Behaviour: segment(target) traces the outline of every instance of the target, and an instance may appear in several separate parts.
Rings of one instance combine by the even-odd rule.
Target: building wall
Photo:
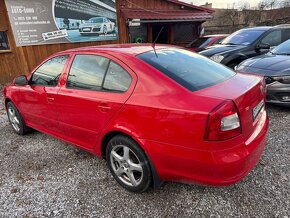
[[[120,13],[120,1],[116,1],[119,31],[119,39],[114,41],[89,42],[77,43],[69,43],[46,45],[38,45],[30,46],[16,47],[15,41],[13,35],[9,21],[7,11],[4,0],[0,0],[0,31],[7,31],[8,38],[10,46],[10,51],[0,51],[0,84],[4,84],[9,82],[16,76],[22,74],[27,74],[33,70],[38,64],[50,55],[56,52],[73,48],[88,46],[92,46],[106,44],[122,43],[127,42],[127,33],[125,20],[121,18]]]
[[[88,46],[92,46],[106,44],[125,43],[129,43],[129,34],[128,27],[125,20],[122,16],[121,11],[122,8],[144,8],[145,10],[156,9],[160,9],[164,10],[169,9],[180,9],[182,6],[163,0],[116,0],[117,18],[118,16],[119,39],[114,41],[109,41],[78,43],[68,43],[48,45],[40,45],[30,46],[16,47],[15,41],[13,35],[9,21],[8,15],[4,0],[0,0],[0,31],[7,31],[11,51],[0,52],[0,84],[6,83],[11,81],[15,76],[23,74],[27,74],[33,70],[38,64],[50,55],[56,52],[73,48]]]

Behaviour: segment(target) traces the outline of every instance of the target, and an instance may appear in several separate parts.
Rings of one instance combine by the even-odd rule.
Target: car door
[[[35,128],[51,132],[60,132],[57,119],[57,112],[55,102],[60,86],[58,83],[60,77],[65,68],[69,55],[59,55],[61,56],[56,56],[46,61],[35,70],[32,74],[27,85],[23,87],[19,86],[19,94],[21,98],[19,105],[22,114],[29,125]]]
[[[59,107],[60,116],[59,120],[65,134],[65,139],[75,144],[89,149],[94,147],[96,145],[97,137],[101,131],[122,106],[129,97],[134,88],[134,84],[136,81],[136,75],[127,67],[117,59],[107,56],[92,54],[76,54],[71,64],[71,67],[68,73],[66,85],[61,88],[58,94],[60,102]]]

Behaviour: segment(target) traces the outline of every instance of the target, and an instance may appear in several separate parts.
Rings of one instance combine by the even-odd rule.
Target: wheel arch
[[[5,100],[5,108],[7,108],[7,104],[10,102],[12,102],[13,103],[11,99],[8,97],[6,97]]]
[[[249,58],[245,55],[240,53],[238,54],[237,54],[233,56],[229,59],[228,59],[226,64],[227,66],[234,63],[239,64],[243,61]]]
[[[142,150],[146,156],[149,162],[150,168],[152,174],[153,182],[153,188],[156,189],[160,188],[163,183],[163,182],[160,178],[153,164],[153,163],[147,153],[142,146],[142,144],[139,140],[124,132],[118,130],[114,130],[107,133],[102,137],[101,144],[101,155],[103,159],[106,159],[106,149],[109,141],[114,137],[118,135],[123,135],[128,137],[135,141],[139,146]]]

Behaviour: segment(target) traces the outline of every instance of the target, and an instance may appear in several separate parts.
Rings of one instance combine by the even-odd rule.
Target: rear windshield
[[[211,86],[226,80],[236,74],[235,72],[224,66],[195,53],[182,49],[173,48],[171,49],[166,49],[156,50],[156,54],[152,51],[140,54],[138,58],[149,64],[172,79],[178,83],[191,91],[194,91]]]
[[[203,38],[198,38],[192,41],[187,47],[196,48],[202,48],[206,46],[212,39],[213,38],[201,37]]]

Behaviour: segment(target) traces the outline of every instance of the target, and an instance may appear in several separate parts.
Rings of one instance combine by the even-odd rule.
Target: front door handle
[[[100,103],[98,106],[99,110],[102,112],[106,112],[112,109],[111,108],[107,103]]]

